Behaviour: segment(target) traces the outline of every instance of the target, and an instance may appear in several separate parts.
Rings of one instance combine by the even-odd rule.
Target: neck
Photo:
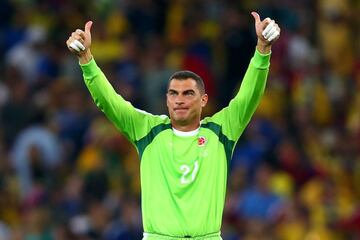
[[[177,130],[181,131],[186,132],[192,131],[198,129],[200,125],[200,122],[196,122],[192,124],[180,125],[182,124],[177,124],[173,122],[172,123],[172,127]]]

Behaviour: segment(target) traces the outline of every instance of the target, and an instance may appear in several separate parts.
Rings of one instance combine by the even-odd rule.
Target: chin
[[[188,122],[188,118],[187,118],[183,116],[172,116],[172,119],[179,124],[184,125],[185,123],[185,126]]]
[[[181,117],[174,118],[175,121],[179,123],[184,123],[188,122],[187,118],[182,117]]]
[[[172,116],[174,120],[184,120],[188,118],[187,114],[185,113],[181,113],[183,114],[179,113],[181,114],[177,113],[174,113]]]

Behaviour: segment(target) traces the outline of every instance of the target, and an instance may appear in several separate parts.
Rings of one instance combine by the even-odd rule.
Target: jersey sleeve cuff
[[[98,74],[100,70],[95,61],[93,57],[88,63],[82,64],[79,63],[80,66],[82,70],[83,74],[86,79],[92,78]]]
[[[261,69],[265,69],[269,68],[270,64],[270,62],[271,52],[267,53],[268,54],[264,54],[260,53],[256,48],[254,55],[252,59],[252,64],[253,62],[254,67]]]

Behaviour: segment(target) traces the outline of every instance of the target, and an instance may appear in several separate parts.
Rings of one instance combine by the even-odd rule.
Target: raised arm
[[[91,32],[92,22],[88,21],[85,25],[84,30],[78,29],[73,32],[66,42],[68,49],[77,56],[82,70],[85,83],[95,103],[98,107],[117,128],[119,130],[133,143],[134,143],[147,134],[149,128],[157,122],[159,118],[155,118],[153,115],[147,114],[134,108],[130,102],[124,100],[123,97],[117,94],[105,75],[97,65],[91,53]]]
[[[221,125],[223,133],[231,140],[236,142],[249,122],[259,103],[264,91],[270,64],[271,45],[279,38],[280,33],[280,29],[273,19],[267,18],[261,21],[259,14],[255,12],[252,12],[255,22],[255,28],[258,39],[256,49],[243,79],[238,94],[230,102],[228,106],[213,116],[209,120]]]

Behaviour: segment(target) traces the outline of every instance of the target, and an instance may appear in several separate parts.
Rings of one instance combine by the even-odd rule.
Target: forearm
[[[116,92],[104,74],[101,70],[96,64],[95,60],[91,58],[89,61],[83,64],[80,62],[81,69],[82,69],[85,83],[95,103],[100,110],[103,111],[108,118],[117,125],[119,124],[120,113],[126,109],[126,105],[125,100],[120,97]],[[86,60],[84,57],[82,60]]]
[[[270,62],[270,52],[267,54],[262,54],[258,49],[254,55],[245,74],[243,79],[238,93],[232,102],[239,109],[241,122],[247,124],[251,117],[255,111],[259,103],[264,91],[268,74]]]

